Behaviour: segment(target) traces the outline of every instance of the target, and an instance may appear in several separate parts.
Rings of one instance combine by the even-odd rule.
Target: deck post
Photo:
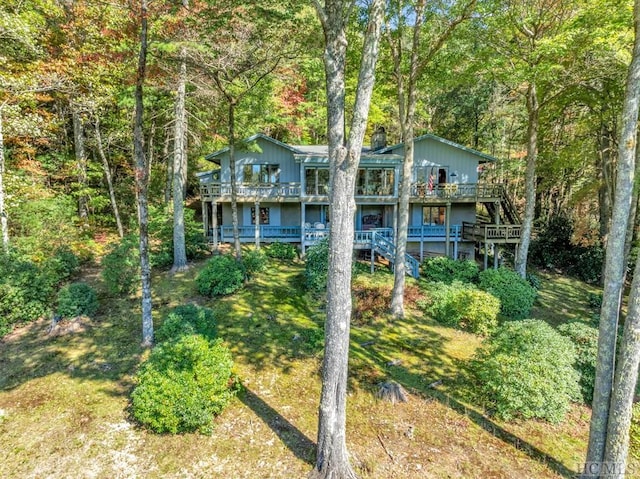
[[[483,261],[484,270],[487,270],[488,268],[488,244],[486,241],[484,244],[484,263]]]
[[[204,234],[205,238],[207,238],[207,243],[209,240],[209,233],[208,214],[208,210],[206,202],[203,198],[201,201],[202,215],[203,220]]]
[[[302,202],[304,203],[301,203],[301,224],[300,222],[301,228],[301,249],[302,257],[306,256],[305,255],[306,249],[305,239],[306,231],[305,233],[306,212],[306,203]]]
[[[445,256],[450,257],[450,244],[451,240],[450,235],[450,221],[451,207],[451,203],[449,200],[446,204],[445,223]]]
[[[217,208],[218,206],[216,201],[212,201],[212,218],[213,240],[213,245],[214,251],[218,251],[219,246],[218,243],[218,235],[217,212]]]
[[[424,260],[424,223],[421,227],[420,248],[420,261],[423,262]]]

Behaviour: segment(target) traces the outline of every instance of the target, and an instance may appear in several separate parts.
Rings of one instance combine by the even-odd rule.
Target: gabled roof
[[[443,138],[433,134],[427,133],[413,139],[415,144],[425,139],[431,139],[474,155],[478,156],[486,161],[495,162],[497,158],[473,149]],[[387,147],[377,151],[377,153],[386,153],[400,148],[404,146],[404,143],[400,143],[395,145]]]
[[[262,139],[270,142],[274,144],[290,151],[295,154],[296,153],[301,153],[297,149],[291,146],[277,140],[262,133],[256,133],[250,137],[243,140],[242,143],[248,144],[257,140]],[[215,159],[221,155],[230,151],[228,146],[215,152],[209,154],[205,156],[206,160],[215,162]]]

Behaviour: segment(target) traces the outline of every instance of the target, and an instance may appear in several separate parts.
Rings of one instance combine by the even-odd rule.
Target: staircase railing
[[[512,223],[518,224],[520,221],[519,215],[508,194],[507,193],[506,189],[503,185],[501,191],[501,200],[502,206],[505,211],[506,215],[508,216]]]
[[[383,236],[377,232],[373,232],[372,237],[372,245],[375,250],[391,262],[395,262],[395,243],[388,238]],[[405,254],[405,264],[408,272],[412,277],[417,278],[419,277],[419,262],[412,256],[408,254]]]

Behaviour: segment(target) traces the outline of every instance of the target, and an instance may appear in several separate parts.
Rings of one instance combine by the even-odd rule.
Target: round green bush
[[[55,251],[53,256],[44,261],[44,268],[48,274],[51,274],[56,283],[67,280],[78,273],[80,266],[80,260],[71,250],[68,246],[62,246]]]
[[[563,419],[572,401],[580,399],[579,376],[573,367],[576,357],[575,348],[569,339],[563,336],[546,323],[539,320],[507,321],[497,329],[494,335],[486,339],[470,363],[469,369],[475,381],[475,392],[488,410],[493,412],[499,419],[510,420],[517,418],[540,418],[556,423]]]
[[[265,271],[267,267],[267,257],[263,250],[253,248],[243,252],[242,259],[243,264],[247,275],[252,276],[259,272]]]
[[[298,254],[296,248],[291,243],[274,242],[265,248],[267,256],[277,259],[291,260],[296,258]]]
[[[8,333],[15,324],[33,321],[50,312],[50,305],[54,290],[54,285],[58,282],[57,278],[28,259],[14,252],[0,253],[0,338]]]
[[[439,282],[449,284],[455,281],[467,283],[475,283],[478,279],[479,270],[478,266],[474,261],[466,260],[456,260],[446,257],[427,258],[422,264],[423,277],[428,281],[433,282]]]
[[[200,294],[211,297],[216,296],[229,295],[242,288],[244,282],[245,274],[243,265],[230,255],[213,256],[198,275],[196,279],[196,283]]]
[[[522,319],[528,317],[535,301],[537,294],[536,290],[531,286],[527,280],[522,278],[512,270],[502,267],[496,270],[490,269],[484,271],[479,274],[479,288],[490,293],[499,299],[501,304],[501,315],[508,319]]]
[[[329,258],[328,240],[324,240],[309,248],[306,252],[305,259],[305,285],[310,291],[319,292],[326,290],[327,284],[328,264]]]
[[[559,326],[558,331],[564,336],[568,337],[573,343],[576,349],[577,356],[574,367],[580,375],[580,385],[583,401],[587,404],[592,404],[593,396],[597,358],[598,340],[598,329],[581,322],[571,322]]]
[[[152,351],[149,358],[142,366],[136,377],[136,386],[132,393],[132,410],[134,418],[145,426],[158,433],[200,432],[208,435],[213,429],[212,419],[221,412],[235,394],[232,370],[233,364],[230,352],[222,345],[220,340],[211,343],[201,335],[185,335],[174,341],[169,341],[156,346]]]
[[[217,334],[217,325],[213,310],[209,308],[203,307],[193,304],[174,307],[168,314],[161,325],[156,332],[156,342],[162,342],[168,340],[175,339],[183,335],[194,334],[200,334],[209,339],[214,339]]]
[[[443,324],[453,326],[480,335],[487,335],[492,333],[498,325],[497,317],[500,310],[500,301],[489,293],[479,290],[472,285],[456,281],[449,285],[444,283],[433,283],[430,289],[431,301],[426,311],[435,319]]]
[[[58,304],[57,313],[62,317],[71,318],[84,315],[92,317],[98,309],[98,302],[95,290],[87,284],[82,282],[65,285],[58,293]]]
[[[102,269],[101,276],[111,294],[131,294],[137,289],[140,277],[140,265],[138,239],[134,236],[127,236],[119,242],[113,245],[108,253],[103,257],[101,263]]]

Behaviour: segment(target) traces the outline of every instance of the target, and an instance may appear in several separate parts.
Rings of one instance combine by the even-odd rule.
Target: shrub
[[[326,290],[327,283],[328,263],[329,252],[327,240],[323,240],[307,250],[305,260],[305,284],[308,289],[315,292],[320,292]]]
[[[598,329],[580,322],[571,322],[559,326],[558,331],[564,336],[568,337],[573,343],[576,349],[576,360],[574,366],[580,376],[579,380],[583,401],[587,404],[591,404],[593,397],[593,393],[595,381],[595,372],[597,359],[598,339]]]
[[[427,281],[444,283],[449,284],[456,281],[471,283],[477,282],[479,271],[477,264],[473,261],[467,260],[457,260],[447,257],[436,257],[427,259],[423,262],[422,269],[424,277]]]
[[[240,289],[243,285],[245,274],[243,266],[232,255],[221,255],[212,257],[207,263],[203,270],[201,270],[196,279],[196,283],[200,294],[211,297],[216,296],[229,295]]]
[[[600,244],[588,246],[574,246],[572,250],[572,256],[571,261],[566,267],[567,272],[571,275],[579,279],[588,283],[599,283],[602,275],[603,265],[605,257],[605,253],[604,249]]]
[[[44,268],[54,281],[58,283],[69,279],[77,274],[79,270],[80,264],[79,258],[74,254],[68,246],[62,246],[57,249],[52,257],[44,261]]]
[[[265,248],[267,256],[277,259],[290,260],[295,259],[298,254],[296,249],[291,243],[274,242]]]
[[[58,293],[58,304],[57,313],[62,317],[72,318],[83,315],[92,317],[98,309],[98,302],[95,290],[87,284],[82,282],[65,285]]]
[[[54,286],[57,281],[46,271],[40,268],[33,262],[15,253],[0,253],[0,337],[8,333],[15,324],[33,321],[48,313]]]
[[[477,395],[498,418],[509,420],[518,417],[526,419],[533,418],[545,419],[551,422],[558,422],[562,420],[570,406],[571,401],[580,398],[578,375],[573,366],[576,356],[575,348],[569,339],[563,336],[546,323],[538,320],[508,321],[497,329],[494,335],[486,339],[470,363],[470,371],[475,380]]]
[[[132,235],[124,237],[119,243],[113,245],[109,252],[102,259],[102,277],[109,291],[113,294],[131,294],[136,290],[139,282],[139,269],[140,265],[138,245],[136,237]]]
[[[169,313],[156,333],[156,338],[157,342],[162,342],[167,340],[174,339],[187,334],[200,334],[209,339],[215,339],[217,332],[217,325],[213,311],[212,309],[191,304],[174,307]]]
[[[587,300],[589,307],[598,310],[601,308],[603,299],[603,293],[601,292],[597,293],[589,292],[588,295]]]
[[[449,285],[442,283],[435,283],[431,288],[431,301],[426,311],[433,316],[436,320],[444,324],[456,327],[476,334],[485,335],[491,334],[497,326],[498,322],[497,317],[500,310],[500,301],[489,293],[479,290],[474,286],[457,281]]]
[[[480,289],[489,292],[500,300],[501,308],[501,315],[506,318],[513,319],[522,319],[528,317],[534,302],[537,296],[536,290],[530,285],[528,281],[522,278],[515,272],[506,268],[502,267],[496,270],[491,269],[483,271],[479,275],[479,285]]]
[[[198,431],[206,434],[212,431],[212,421],[215,416],[220,414],[236,392],[233,387],[232,369],[233,365],[230,352],[222,345],[220,340],[209,342],[201,335],[184,335],[175,340],[162,343],[153,349],[148,360],[142,366],[136,378],[137,385],[132,393],[132,406],[133,416],[142,424],[159,433],[167,432],[172,433]]]
[[[247,275],[250,276],[254,275],[256,273],[266,270],[267,266],[267,257],[263,250],[255,249],[250,249],[242,253],[242,261]]]
[[[168,208],[159,208],[151,206],[149,210],[150,261],[152,267],[170,267],[173,263],[173,216],[172,211]],[[195,220],[195,211],[188,208],[184,208],[184,223],[186,256],[188,260],[191,260],[203,257],[208,251],[207,242],[202,230],[202,223]]]

